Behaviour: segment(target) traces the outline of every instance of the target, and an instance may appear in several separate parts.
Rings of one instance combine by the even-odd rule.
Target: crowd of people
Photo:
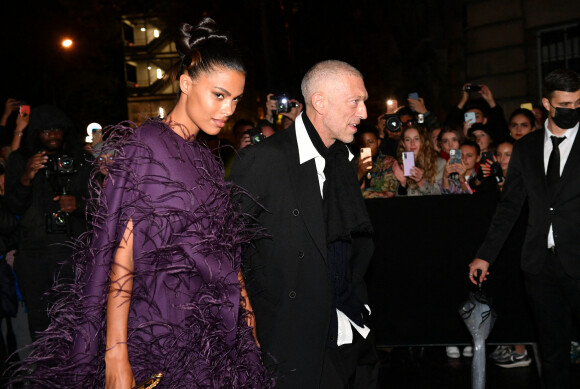
[[[545,96],[541,106],[514,109],[507,120],[488,85],[468,83],[461,88],[459,101],[441,120],[416,93],[410,93],[404,105],[394,104],[372,124],[365,124],[367,92],[360,71],[341,61],[324,61],[314,65],[302,80],[303,101],[267,94],[264,117],[238,120],[233,126],[233,147],[219,147],[219,134],[243,93],[246,72],[237,52],[210,18],[195,26],[181,24],[177,46],[180,54],[179,95],[175,108],[163,119],[150,119],[137,128],[119,125],[108,128],[101,143],[81,146],[72,121],[61,109],[51,105],[33,107],[12,98],[6,102],[0,124],[0,207],[2,301],[0,318],[6,322],[7,336],[1,338],[2,363],[15,350],[11,322],[16,313],[19,291],[26,306],[32,352],[25,361],[9,360],[13,382],[34,382],[41,386],[80,387],[130,388],[161,370],[165,387],[377,387],[378,363],[372,332],[366,324],[369,311],[364,276],[373,253],[372,230],[363,199],[405,196],[498,194],[506,203],[516,196],[510,180],[522,179],[521,160],[514,169],[510,161],[518,147],[556,123],[563,129],[578,128],[578,117],[561,110],[578,110],[580,101],[552,100],[554,93],[578,93],[578,74],[567,71]],[[523,344],[497,348],[490,356],[502,367],[527,366],[532,362]],[[473,262],[469,277],[474,281],[474,269],[486,270],[493,256],[484,244],[481,256]],[[461,357],[458,347],[448,346],[448,357]],[[546,356],[548,378],[552,380],[553,360]],[[554,346],[540,335],[542,347],[552,350]],[[554,240],[562,230],[549,228]],[[464,348],[463,356],[473,355],[470,347]],[[545,247],[556,257],[554,244]],[[518,202],[527,195],[518,191]]]

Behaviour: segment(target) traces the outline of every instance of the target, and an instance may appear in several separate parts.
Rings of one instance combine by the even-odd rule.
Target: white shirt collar
[[[318,157],[323,158],[320,154],[316,149],[313,144],[308,134],[303,121],[302,116],[305,112],[303,112],[296,118],[295,123],[296,135],[298,147],[299,155],[299,159],[300,165],[311,160]],[[346,145],[344,146],[347,147],[349,161],[351,161],[354,157]]]
[[[567,130],[563,136],[566,136],[567,139],[574,140],[578,131],[580,123],[577,123],[575,126]],[[545,135],[544,139],[545,143],[550,142],[551,142],[551,136],[556,136],[550,131],[549,126],[548,127],[549,122],[547,118],[544,124],[545,131]]]

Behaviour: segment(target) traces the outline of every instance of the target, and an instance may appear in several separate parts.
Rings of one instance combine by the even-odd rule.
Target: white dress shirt
[[[561,142],[559,146],[560,154],[560,176],[561,176],[570,153],[573,144],[579,128],[578,122],[574,127],[568,129],[564,135],[567,138]],[[547,174],[548,163],[553,147],[551,136],[555,136],[549,129],[547,118],[544,125],[545,130],[544,145],[544,166],[545,174]],[[552,224],[550,226],[547,243],[548,248],[553,248],[555,244]]]
[[[308,134],[302,118],[303,112],[296,118],[295,125],[298,148],[300,165],[314,159],[316,167],[318,178],[321,197],[323,198],[323,185],[326,179],[324,174],[325,160],[315,148]],[[350,344],[353,340],[353,335],[352,328],[353,326],[364,339],[368,336],[370,330],[365,324],[362,328],[348,318],[344,313],[337,309],[338,328],[337,345]],[[355,157],[347,147],[349,161]],[[365,306],[370,314],[370,308],[366,304]]]

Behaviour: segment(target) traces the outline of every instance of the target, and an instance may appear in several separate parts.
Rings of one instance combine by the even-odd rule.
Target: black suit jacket
[[[580,278],[580,136],[576,136],[559,182],[552,194],[548,189],[544,165],[544,141],[545,131],[537,131],[529,134],[515,143],[510,161],[502,198],[498,205],[488,233],[484,242],[477,253],[477,257],[493,263],[518,217],[523,204],[527,197],[529,208],[529,215],[525,241],[522,250],[522,270],[535,274],[541,271],[547,259],[547,240],[550,226],[552,223],[556,248],[564,270],[573,278]]]
[[[247,198],[241,203],[244,211],[253,214],[266,229],[269,237],[257,241],[243,253],[243,270],[248,292],[256,317],[257,334],[262,348],[265,363],[274,365],[279,374],[277,388],[318,388],[331,317],[337,313],[332,308],[332,299],[327,264],[327,248],[322,203],[315,163],[313,159],[300,166],[295,126],[292,126],[253,146],[241,150],[231,172],[230,180],[246,189],[254,199]],[[368,300],[363,278],[371,257],[373,248],[371,237],[360,237],[353,241],[350,268],[351,283],[359,299],[366,304]]]

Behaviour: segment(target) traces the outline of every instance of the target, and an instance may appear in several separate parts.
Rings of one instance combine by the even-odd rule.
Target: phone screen
[[[414,152],[410,151],[412,152],[403,152],[402,154],[404,169],[404,175],[406,176],[410,176],[411,174],[411,170],[415,165],[414,156]]]
[[[532,103],[524,103],[520,105],[520,108],[525,109],[529,109],[527,110],[533,111],[533,107]]]
[[[471,124],[475,123],[476,119],[476,115],[475,112],[466,112],[464,115],[465,121],[466,123]]]
[[[419,100],[419,96],[417,92],[412,92],[414,93],[409,93],[408,96],[409,99],[418,100]]]

